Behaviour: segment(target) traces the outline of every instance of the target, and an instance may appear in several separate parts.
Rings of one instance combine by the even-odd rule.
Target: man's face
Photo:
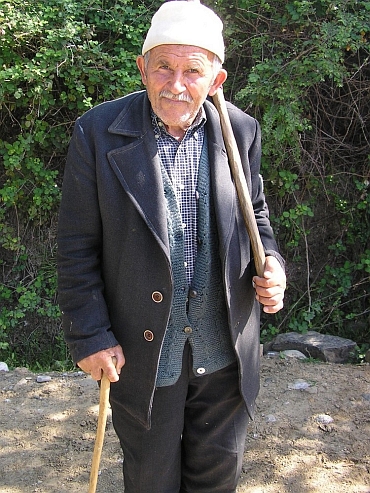
[[[164,122],[170,134],[181,138],[186,130],[191,124],[197,115],[201,106],[208,95],[212,96],[226,79],[226,71],[222,69],[215,77],[213,66],[214,55],[202,48],[184,45],[161,45],[151,50],[147,68],[142,56],[138,57],[137,64],[140,71],[143,83],[147,89],[148,96],[154,112]]]

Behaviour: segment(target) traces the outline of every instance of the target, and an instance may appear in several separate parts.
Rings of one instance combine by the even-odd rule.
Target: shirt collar
[[[203,128],[207,120],[205,111],[203,105],[199,110],[198,114],[189,128],[186,130],[185,135],[183,140],[192,136],[196,138],[198,137],[198,131]],[[154,113],[153,109],[151,109],[151,118],[154,132],[158,139],[161,135],[163,137],[165,136],[173,138],[166,130],[165,125],[159,117]]]

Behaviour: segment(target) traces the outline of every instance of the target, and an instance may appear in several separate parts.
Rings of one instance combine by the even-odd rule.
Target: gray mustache
[[[176,101],[181,101],[191,103],[193,102],[193,99],[189,96],[185,94],[174,94],[169,91],[164,90],[160,92],[159,96],[162,97]]]

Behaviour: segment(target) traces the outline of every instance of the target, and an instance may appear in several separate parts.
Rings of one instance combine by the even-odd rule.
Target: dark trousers
[[[123,471],[124,475],[125,493],[231,493],[235,491],[241,470],[248,417],[245,405],[239,391],[237,363],[214,373],[197,377],[193,374],[191,351],[187,344],[184,354],[182,373],[177,383],[171,386],[157,388],[154,397],[152,413],[152,425],[150,430],[146,429],[120,407],[113,404],[112,410],[113,424],[120,441],[124,455]]]

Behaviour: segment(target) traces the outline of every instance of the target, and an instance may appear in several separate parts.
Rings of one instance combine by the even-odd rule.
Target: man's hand
[[[264,306],[263,311],[267,313],[275,313],[282,309],[284,304],[283,303],[284,293],[286,286],[286,277],[283,269],[277,259],[272,256],[267,256],[264,269],[264,277],[253,276],[253,282],[256,292],[256,299]]]
[[[119,380],[119,376],[121,369],[125,364],[125,360],[121,346],[117,344],[117,346],[95,353],[83,359],[76,364],[85,372],[91,375],[93,379],[98,381],[101,380],[103,371],[105,373],[111,382],[116,382]],[[114,366],[112,358],[116,357],[116,366]]]

